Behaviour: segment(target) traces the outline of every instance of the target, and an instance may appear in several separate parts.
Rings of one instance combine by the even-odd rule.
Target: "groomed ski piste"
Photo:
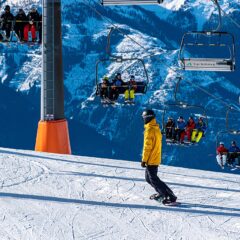
[[[134,162],[76,156],[71,156],[40,153],[29,151],[0,148],[0,207],[1,211],[0,220],[0,240],[74,240],[79,239],[140,240],[153,239],[190,240],[217,240],[224,239],[229,240],[240,239],[240,202],[240,175],[196,170],[172,167],[160,165],[159,177],[167,183],[174,191],[182,205],[174,207],[168,207],[148,198],[154,192],[144,179],[144,170],[140,166],[140,162]]]

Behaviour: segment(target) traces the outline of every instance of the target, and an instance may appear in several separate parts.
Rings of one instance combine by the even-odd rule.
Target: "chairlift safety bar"
[[[160,4],[164,1],[162,0],[101,0],[101,4],[105,6],[115,6],[113,5],[119,6],[124,5],[122,6],[127,5],[155,5]]]

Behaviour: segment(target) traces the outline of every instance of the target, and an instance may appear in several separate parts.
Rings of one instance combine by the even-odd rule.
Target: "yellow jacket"
[[[146,162],[147,165],[158,165],[161,163],[162,143],[162,135],[159,126],[156,121],[156,119],[154,119],[144,126],[145,129],[144,134],[144,141],[142,157],[142,161],[145,162]]]

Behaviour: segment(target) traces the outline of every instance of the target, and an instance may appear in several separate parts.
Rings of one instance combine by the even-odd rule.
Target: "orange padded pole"
[[[54,153],[65,154],[71,154],[71,150],[69,137],[68,126],[67,122],[64,118],[63,120],[40,121],[39,120],[38,127],[38,128],[36,140],[35,151],[44,152]]]

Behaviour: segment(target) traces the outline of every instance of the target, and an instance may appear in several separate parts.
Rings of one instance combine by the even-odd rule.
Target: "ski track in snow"
[[[0,232],[1,240],[14,239],[21,240],[39,240],[52,239],[56,240],[85,239],[89,240],[98,239],[199,239],[239,239],[240,223],[239,225],[240,210],[238,200],[240,196],[240,176],[236,174],[219,173],[179,168],[164,166],[160,166],[159,177],[168,183],[177,195],[182,205],[177,207],[167,207],[148,199],[153,191],[144,180],[144,170],[140,168],[139,163],[133,162],[85,157],[46,154],[20,150],[6,149],[0,149],[0,197],[1,205]]]

